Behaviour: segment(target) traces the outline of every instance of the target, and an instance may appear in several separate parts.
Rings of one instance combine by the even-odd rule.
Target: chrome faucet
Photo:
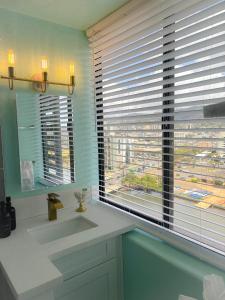
[[[54,193],[49,193],[48,196],[47,200],[48,202],[48,217],[49,221],[57,220],[57,210],[62,208],[64,207],[61,201],[58,199],[59,195]]]

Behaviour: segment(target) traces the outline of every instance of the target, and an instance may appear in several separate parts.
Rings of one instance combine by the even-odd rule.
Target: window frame
[[[104,151],[104,136],[103,105],[103,97],[95,101],[96,107],[101,116],[96,116],[97,132],[98,156],[99,185],[99,201],[109,204],[126,212],[128,212],[138,217],[150,222],[172,230],[173,217],[174,197],[173,193],[174,187],[174,157],[170,154],[174,153],[174,142],[170,140],[174,137],[174,132],[170,129],[174,129],[174,124],[163,124],[166,121],[170,121],[174,117],[162,116],[162,130],[170,130],[169,132],[163,131],[162,142],[163,140],[162,149],[162,184],[163,188],[162,193],[163,198],[162,205],[162,220],[160,220],[127,207],[121,204],[116,203],[105,198],[105,171],[104,164],[105,160]],[[173,111],[174,113],[174,108],[167,108],[167,105],[174,104],[174,99],[172,100],[164,100],[162,104],[163,108],[162,111],[166,114]],[[168,36],[172,36],[175,32],[173,28],[174,23],[172,23],[162,28],[167,30],[167,33],[163,35],[163,38],[167,38]],[[102,90],[101,79],[95,82],[99,85],[95,90],[95,96],[102,95],[103,92],[97,93],[97,90]],[[162,97],[170,97],[174,95],[174,91],[172,92],[164,92]],[[173,75],[166,76],[162,75],[163,80],[170,80],[176,77]],[[167,43],[163,43],[163,47],[176,43],[173,39]],[[175,65],[171,67],[163,68],[163,72],[165,72],[174,69]],[[162,53],[164,54],[175,53],[175,47],[170,50]],[[171,58],[163,61],[163,63],[167,63],[171,61],[175,61],[175,56]],[[173,87],[175,83],[172,83],[163,85],[163,88]],[[99,67],[98,71],[102,70],[101,62],[97,63]],[[168,28],[172,29],[168,34]],[[97,80],[96,75],[94,80]]]
[[[225,253],[224,242],[224,211],[218,210],[224,208],[224,192],[222,185],[225,186],[224,175],[224,158],[223,154],[225,130],[223,120],[217,123],[216,116],[207,117],[209,106],[224,100],[224,62],[221,58],[224,47],[223,19],[224,5],[219,1],[205,1],[194,0],[188,1],[172,0],[159,5],[153,1],[154,9],[147,2],[145,6],[130,7],[125,17],[121,18],[121,10],[116,11],[116,18],[112,15],[89,29],[87,33],[93,56],[93,71],[97,85],[94,92],[102,105],[102,110],[97,104],[97,149],[99,157],[99,197],[101,201],[107,203],[122,214],[129,215],[135,220],[142,222],[147,229],[156,228],[167,234],[180,237],[202,247],[218,253]],[[150,112],[144,110],[145,101],[138,103],[133,93],[142,99],[138,92],[134,90],[136,84],[144,85],[139,78],[154,74],[154,70],[159,73],[160,79],[156,76],[152,78],[160,82],[154,86],[159,90],[158,101],[155,111],[161,117],[148,116],[151,112],[151,104],[146,105]],[[134,136],[120,141],[124,144],[134,144],[134,148],[138,154],[130,165],[125,162],[126,157],[125,150],[118,153],[118,138],[129,137],[130,131]],[[153,47],[145,47],[139,42],[151,29],[156,32],[161,29],[159,51],[157,42]],[[151,69],[151,63],[146,64],[147,72],[132,74],[137,63],[136,71],[145,66],[141,61],[142,57],[151,60],[146,51],[156,50],[152,55],[157,68]],[[154,175],[160,186],[155,189],[155,184],[141,179],[145,174]],[[163,126],[163,117],[168,118],[174,114],[174,128]],[[140,118],[140,122],[146,123],[146,128],[138,125],[138,121],[132,119],[132,114],[137,117],[139,110],[145,116],[145,120]],[[219,170],[214,172],[209,156],[216,147],[217,160],[214,167]],[[169,44],[172,38],[167,36],[173,21],[175,25],[174,46]],[[157,147],[157,155],[149,157],[140,153],[144,149],[154,154],[150,146]],[[166,190],[166,179],[173,176],[173,190]],[[145,46],[157,40],[157,35],[144,40]],[[174,48],[176,62],[168,61],[174,54],[167,50]],[[154,137],[150,143],[140,137]],[[174,91],[174,96],[165,97],[169,91]],[[158,67],[157,56],[160,55],[160,66]],[[102,90],[102,97],[97,90],[97,86]],[[127,87],[126,80],[131,82],[131,87]],[[142,96],[151,99],[147,92]],[[169,136],[173,134],[175,138],[169,141]],[[149,215],[159,220],[151,219],[148,223]],[[170,77],[165,77],[174,73],[174,80]],[[151,84],[151,76],[145,82]],[[111,171],[111,160],[115,162]],[[115,155],[107,155],[114,150]],[[166,170],[163,176],[162,165]],[[146,52],[146,56],[137,58]],[[143,129],[148,133],[139,133]],[[164,141],[168,136],[168,145]],[[135,174],[129,178],[126,174]],[[175,70],[167,68],[172,65]],[[162,184],[165,191],[162,195]],[[164,107],[165,116],[163,116],[163,103]],[[151,223],[161,223],[155,226]],[[149,134],[151,130],[157,132]],[[191,94],[187,95],[189,88]],[[174,165],[172,170],[170,162]],[[217,19],[216,14],[221,15]],[[152,121],[153,126],[148,125]],[[217,161],[223,160],[221,164]],[[126,60],[131,62],[126,64]],[[219,183],[215,183],[217,178]],[[173,107],[174,111],[169,110]]]

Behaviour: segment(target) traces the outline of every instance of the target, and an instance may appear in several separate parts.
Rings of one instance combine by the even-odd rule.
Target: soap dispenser
[[[11,197],[6,197],[6,209],[9,214],[11,218],[11,230],[15,230],[16,228],[16,212],[15,208],[11,205]]]
[[[11,219],[10,215],[7,211],[5,202],[3,201],[1,201],[0,204],[0,238],[4,238],[8,237],[11,233]]]

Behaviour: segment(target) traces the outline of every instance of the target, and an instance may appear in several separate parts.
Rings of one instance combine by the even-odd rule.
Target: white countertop
[[[107,239],[111,238],[129,231],[135,228],[135,222],[130,218],[120,214],[117,210],[100,203],[98,204],[89,204],[86,212],[81,214],[74,211],[74,208],[63,209],[58,211],[58,221],[49,222],[47,219],[47,214],[35,217],[18,222],[16,230],[12,232],[11,236],[5,239],[0,239],[0,263],[10,285],[15,298],[19,300],[27,300],[47,290],[52,289],[62,282],[62,275],[54,264],[50,261],[75,250],[79,250],[83,248]],[[97,224],[98,226],[51,242],[46,244],[41,245],[29,234],[29,229],[36,227],[48,226],[55,223],[61,222],[78,216],[82,215],[91,221]]]

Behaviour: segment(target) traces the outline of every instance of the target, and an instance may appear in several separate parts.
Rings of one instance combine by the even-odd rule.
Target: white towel
[[[225,284],[223,278],[214,274],[212,274],[204,277],[203,288],[203,296],[204,300],[225,300]]]
[[[206,300],[225,300],[225,285],[224,281],[222,277],[214,274],[210,274],[212,275],[207,275],[204,277],[203,284],[203,299]],[[180,295],[178,300],[197,300],[197,299],[190,297],[182,295]]]

